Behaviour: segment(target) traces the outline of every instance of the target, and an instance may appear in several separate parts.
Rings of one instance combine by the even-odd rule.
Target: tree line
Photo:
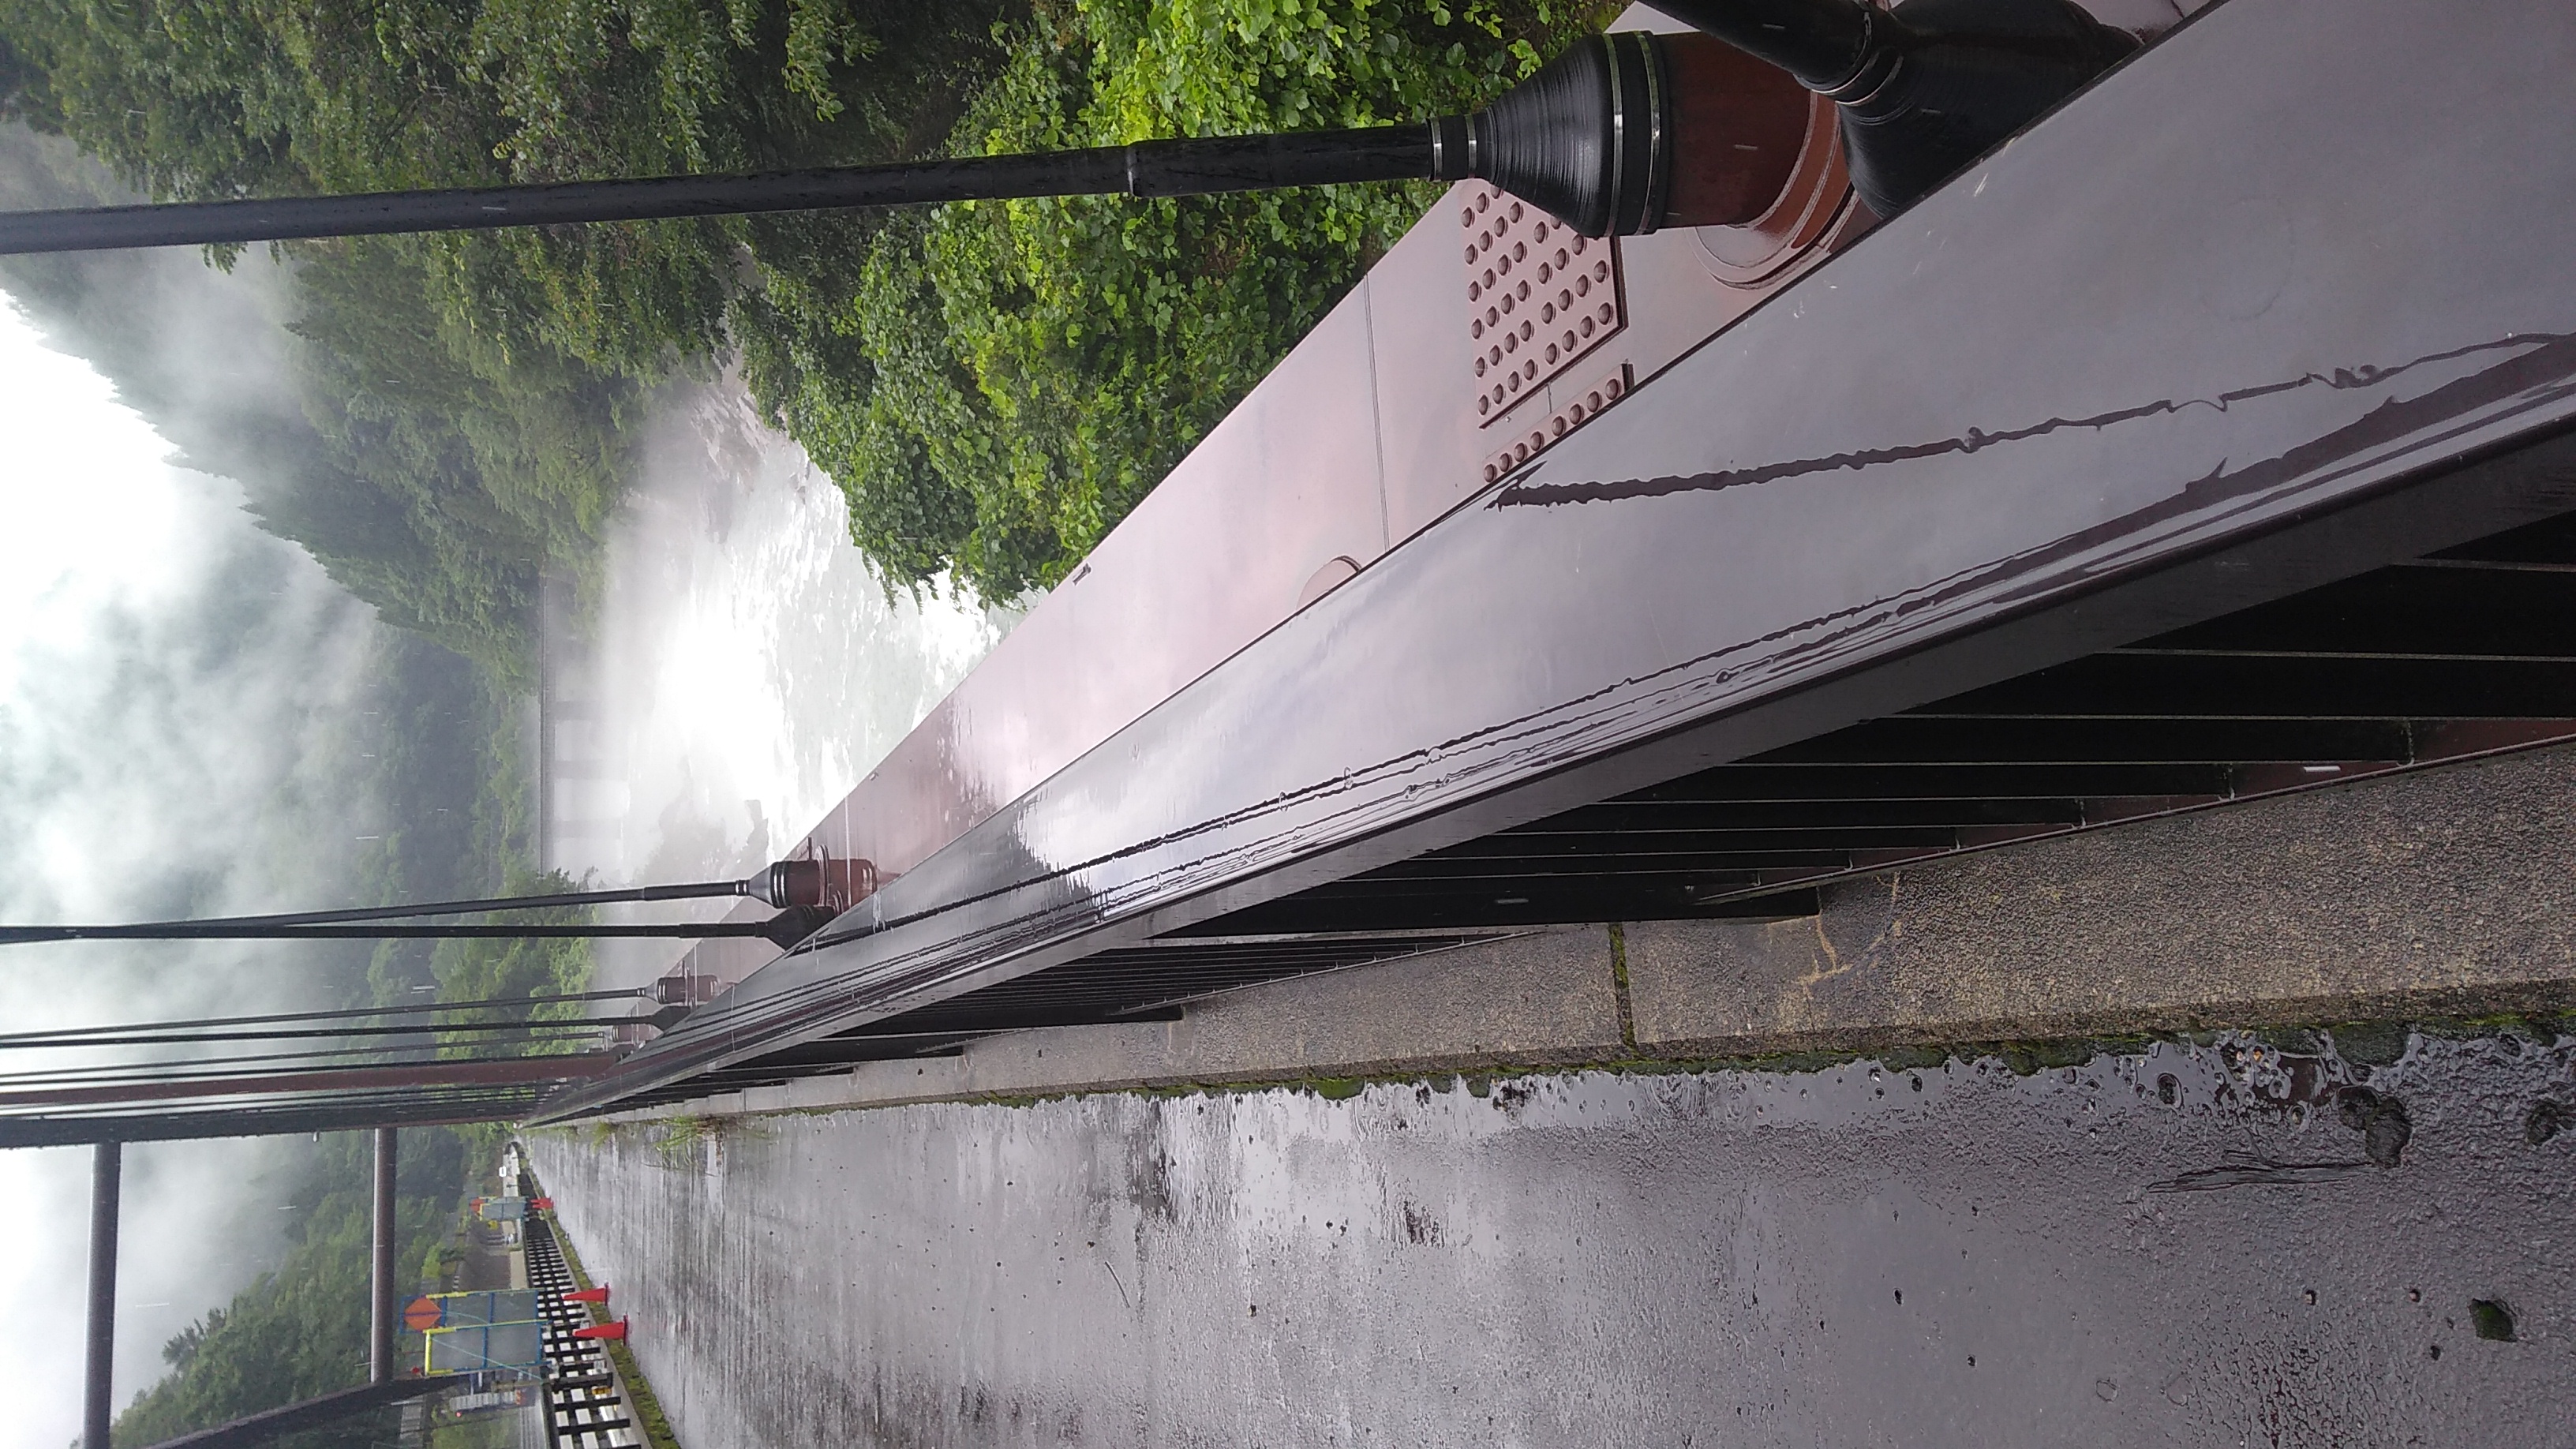
[[[1144,202],[1096,198],[297,244],[216,265],[284,267],[292,395],[185,410],[153,316],[113,257],[20,258],[0,266],[10,293],[79,346],[195,465],[240,479],[263,526],[300,544],[388,622],[438,646],[389,643],[381,661],[387,839],[357,866],[369,899],[534,889],[514,697],[534,685],[536,581],[548,572],[595,591],[600,544],[625,490],[639,424],[663,384],[732,375],[848,496],[852,538],[892,589],[949,583],[992,601],[1058,581],[1334,303],[1434,198],[1426,184]],[[837,164],[1111,144],[1149,137],[1358,126],[1464,110],[1492,96],[1618,6],[1579,0],[454,0],[0,0],[0,118],[77,147],[105,172],[41,166],[0,176],[9,206],[319,193]],[[279,1268],[169,1347],[174,1370],[118,1426],[137,1443],[358,1381],[364,1310],[363,1170],[354,1138],[326,1140],[297,1199],[310,1205]],[[581,943],[386,945],[351,992],[394,1001],[433,981],[452,1001],[578,988],[588,975]],[[406,1188],[405,1238],[425,1243],[489,1134],[440,1135]]]
[[[987,599],[1007,599],[1060,578],[1334,302],[1431,199],[1428,186],[1386,185],[1148,203],[1091,198],[292,245],[309,415],[333,466],[260,490],[262,516],[397,621],[501,668],[522,670],[535,572],[584,569],[620,495],[634,425],[655,384],[733,366],[771,420],[798,440],[849,497],[852,537],[893,587],[951,579]],[[0,112],[72,139],[140,192],[191,199],[807,166],[1118,143],[1143,137],[1367,125],[1477,105],[1614,7],[1571,0],[975,0],[935,7],[879,0],[131,0],[10,0],[0,8]]]

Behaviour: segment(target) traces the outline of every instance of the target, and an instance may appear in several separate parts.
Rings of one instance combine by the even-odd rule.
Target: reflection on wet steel
[[[2576,508],[2576,294],[2564,285],[2576,236],[2576,101],[2545,57],[2576,41],[2576,11],[2531,0],[2438,15],[2381,0],[2324,29],[2290,0],[2234,0],[2195,21],[1960,178],[1639,385],[1611,416],[1536,457],[1484,507],[1453,508],[1404,541],[1403,512],[1456,494],[1395,476],[1375,309],[1398,305],[1372,280],[1283,369],[1313,399],[1292,422],[1256,406],[1226,422],[1152,517],[1140,510],[855,799],[836,849],[878,860],[892,878],[809,950],[768,967],[626,1064],[617,1082],[562,1098],[565,1111],[1259,906],[1640,789],[1982,689],[2045,750],[2026,677],[2075,662],[2142,692],[2163,665],[2101,653]],[[2274,197],[2296,236],[2348,233],[2353,195],[2409,197],[2372,217],[2369,246],[2305,246],[2257,316],[2211,310],[2207,273],[2278,262],[2269,238],[2204,224],[2213,196]],[[1406,447],[1471,487],[1483,453],[1429,428]],[[2556,666],[2523,667],[2488,693],[2527,706],[2567,694]],[[2213,757],[2295,765],[2392,756],[2308,735],[2297,752]],[[1374,539],[1326,539],[1316,522],[1356,498],[1378,503]],[[1356,577],[1282,620],[1302,583],[1333,556],[1364,563]],[[2429,693],[2465,675],[2373,664]],[[1177,558],[1207,581],[1204,611],[1168,575]],[[1440,266],[1457,266],[1455,216],[1437,216]],[[1312,502],[1262,493],[1303,479],[1333,492]],[[2502,717],[2484,694],[2434,718]],[[2328,358],[2414,361],[2320,372]],[[2266,670],[2241,661],[2212,672],[2259,682]],[[1608,496],[1618,507],[1523,507]]]
[[[1626,324],[1616,242],[1585,238],[1546,213],[1486,184],[1470,182],[1457,187],[1448,201],[1462,223],[1474,405],[1480,426],[1493,426],[1530,400],[1543,396],[1549,382],[1619,333]]]
[[[1970,429],[1958,435],[1920,444],[1890,446],[1688,476],[1592,482],[1516,481],[1498,491],[1487,507],[1547,507],[1743,487],[1814,474],[1971,453],[2073,429],[2096,430],[2198,408],[2224,413],[2233,407],[2284,392],[2319,386],[2337,390],[2376,388],[2419,368],[2498,350],[2531,349],[2526,355],[2446,385],[2430,395],[2401,404],[2393,400],[2354,424],[2258,466],[2205,480],[2214,493],[2220,484],[2245,481],[2259,470],[2310,472],[2364,450],[2396,442],[2426,427],[2458,421],[2486,407],[2514,401],[2522,412],[2563,402],[2576,371],[2576,336],[2519,334],[2445,350],[2391,366],[2356,366],[2222,392],[2209,398],[2168,399],[2003,430]]]

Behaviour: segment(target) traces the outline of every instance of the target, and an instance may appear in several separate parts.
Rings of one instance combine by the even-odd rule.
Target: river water
[[[890,595],[848,540],[846,506],[840,492],[792,440],[765,426],[737,385],[675,386],[646,431],[635,489],[607,544],[604,585],[593,608],[549,610],[546,681],[556,725],[548,774],[553,807],[545,863],[602,885],[739,877],[781,854],[849,791],[1004,634],[1016,615],[938,591]],[[633,985],[661,972],[677,955],[669,943],[605,942],[598,984]]]

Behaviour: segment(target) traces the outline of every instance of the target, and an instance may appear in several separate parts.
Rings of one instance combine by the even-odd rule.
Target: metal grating
[[[2069,663],[1352,877],[1207,923],[1207,933],[1375,929],[1395,922],[1452,927],[1802,911],[1817,884],[1936,857],[2576,738],[2576,517],[2562,517]]]
[[[529,1287],[536,1289],[545,1326],[542,1332],[543,1380],[541,1423],[548,1449],[637,1449],[648,1441],[602,1342],[574,1336],[594,1323],[590,1310],[563,1297],[577,1286],[554,1234],[554,1225],[543,1215],[531,1215],[525,1223],[524,1244]],[[518,1188],[523,1196],[536,1196],[534,1180],[523,1174]]]

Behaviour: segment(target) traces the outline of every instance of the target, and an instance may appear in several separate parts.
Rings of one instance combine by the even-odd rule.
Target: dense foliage
[[[898,215],[854,214],[556,229],[297,246],[312,420],[335,462],[327,484],[263,499],[263,513],[396,619],[495,664],[524,669],[524,618],[537,569],[581,570],[615,501],[643,388],[736,357],[757,398],[850,495],[855,539],[893,583],[920,584],[948,571],[992,598],[1060,577],[1329,306],[1428,199],[1423,187],[1359,187],[1226,199],[1028,201]],[[0,108],[71,137],[153,195],[200,197],[748,168],[1098,144],[1142,137],[1366,124],[1461,109],[1494,92],[1611,7],[1579,0],[1065,0],[920,6],[881,0],[342,0],[306,7],[268,0],[0,0]]]
[[[892,578],[919,582],[950,568],[990,597],[1054,581],[1111,526],[1304,334],[1429,202],[1427,187],[1371,186],[1139,203],[1114,197],[981,203],[889,218],[865,239],[864,265],[848,269],[825,242],[836,225],[854,251],[860,225],[820,219],[762,229],[755,244],[766,288],[737,305],[735,329],[753,391],[850,494],[856,540]],[[954,151],[986,154],[1118,143],[1141,138],[1368,125],[1469,109],[1607,12],[1597,3],[1406,4],[1377,0],[1086,0],[1043,5],[1013,37],[1007,67],[975,97],[949,144]]]
[[[589,582],[655,385],[729,365],[850,496],[853,538],[893,585],[953,578],[992,599],[1059,579],[1344,292],[1430,200],[1427,187],[1382,186],[1148,203],[1095,199],[307,244],[287,248],[291,393],[206,405],[182,374],[226,359],[170,353],[130,257],[20,258],[0,265],[9,290],[101,367],[195,465],[241,479],[258,514],[394,623],[444,645],[390,646],[381,662],[387,833],[362,865],[366,895],[385,900],[547,884],[524,872],[527,799],[511,700],[534,683],[533,602],[542,575]],[[0,117],[76,143],[126,187],[160,198],[214,198],[856,162],[1413,119],[1476,105],[1618,7],[1591,0],[678,0],[0,0]],[[325,1143],[282,1266],[169,1347],[176,1372],[127,1413],[118,1438],[139,1443],[357,1381],[365,1299],[365,1175],[356,1138]],[[450,1000],[578,989],[589,969],[579,943],[456,943],[379,951],[369,987],[381,1001],[434,982]],[[458,1138],[440,1134],[439,1161],[406,1170],[405,1261],[418,1261],[455,1191]],[[123,198],[73,167],[14,168],[0,155],[7,204],[62,206]]]
[[[159,197],[200,198],[884,159],[944,134],[969,76],[992,68],[988,10],[827,0],[733,3],[276,4],[269,0],[150,0],[110,8],[69,0],[0,0],[0,113],[72,138],[129,184]],[[307,245],[290,248],[303,416],[254,430],[242,477],[269,527],[300,542],[394,623],[423,631],[522,688],[532,679],[536,580],[549,567],[583,583],[622,488],[644,390],[684,366],[714,366],[740,261],[738,244],[716,225],[673,224]],[[17,280],[78,273],[80,259],[41,259],[14,267]],[[34,204],[78,204],[96,197],[38,196]]]

